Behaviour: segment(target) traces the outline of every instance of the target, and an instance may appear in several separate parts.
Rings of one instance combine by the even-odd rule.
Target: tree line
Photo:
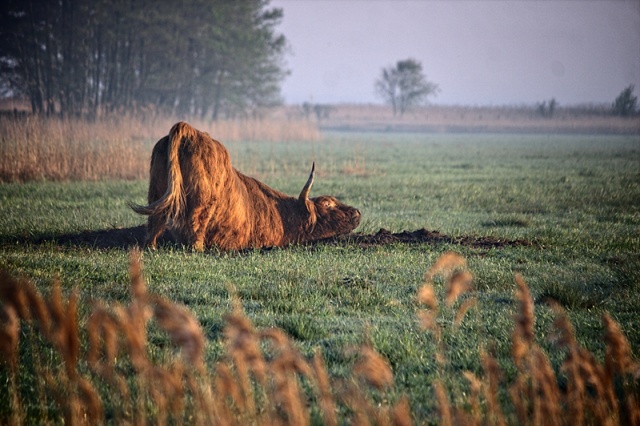
[[[248,114],[264,107],[280,103],[280,83],[287,73],[283,67],[283,59],[287,46],[286,38],[275,30],[284,15],[281,9],[269,8],[268,0],[5,0],[0,8],[0,89],[3,95],[25,96],[30,101],[32,111],[36,114],[93,117],[106,113],[130,113],[152,105],[159,112],[187,115],[213,119]]]

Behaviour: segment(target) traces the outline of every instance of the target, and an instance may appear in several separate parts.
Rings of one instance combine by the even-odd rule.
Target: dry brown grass
[[[389,363],[369,343],[355,349],[357,356],[350,379],[331,378],[319,351],[310,359],[303,356],[282,329],[255,330],[236,299],[234,311],[225,316],[225,354],[213,367],[205,365],[205,339],[197,319],[182,306],[147,292],[140,265],[140,253],[132,252],[130,265],[131,301],[127,306],[95,303],[86,321],[79,318],[78,299],[75,291],[65,298],[56,281],[49,296],[44,298],[29,281],[15,279],[5,272],[0,273],[0,349],[8,380],[4,386],[9,395],[10,417],[0,419],[3,423],[58,422],[60,417],[70,424],[128,423],[139,424],[282,424],[305,425],[312,423],[312,406],[317,407],[319,420],[331,426],[345,421],[352,424],[409,425],[413,423],[408,396],[391,397],[395,379]],[[630,345],[618,326],[607,314],[603,319],[606,354],[602,363],[578,344],[565,313],[555,304],[554,343],[567,353],[560,372],[556,373],[534,335],[534,306],[526,282],[517,275],[516,299],[519,303],[512,338],[512,359],[517,371],[516,379],[507,383],[495,357],[481,350],[483,371],[480,375],[467,371],[461,373],[470,386],[465,397],[447,394],[447,385],[440,379],[433,381],[439,424],[529,424],[636,424],[640,423],[639,378],[640,366],[632,357]],[[465,293],[468,302],[473,280],[463,257],[448,252],[426,273],[424,286],[418,291],[418,302],[426,307],[418,315],[425,329],[439,336],[444,326],[436,321],[440,305],[433,283],[441,278],[445,281],[443,303],[451,309]],[[34,376],[41,405],[27,413],[18,379],[30,367]],[[164,332],[177,354],[154,357],[146,333],[151,322]],[[52,348],[59,362],[40,363],[33,341],[41,339]],[[32,360],[20,360],[21,346],[25,337],[32,343]],[[446,362],[446,346],[440,341],[438,352],[440,366]],[[47,410],[45,395],[53,395],[58,411]],[[559,374],[564,375],[566,386],[559,388]],[[464,300],[456,311],[469,309]],[[81,336],[86,336],[87,345],[81,345]],[[463,405],[451,404],[462,399]]]
[[[640,425],[640,395],[638,385],[640,363],[633,359],[630,345],[617,323],[607,314],[603,315],[604,337],[606,352],[604,363],[598,363],[595,356],[577,343],[571,324],[560,306],[551,301],[556,317],[552,333],[555,346],[567,352],[559,374],[554,371],[547,355],[537,342],[534,330],[534,303],[527,285],[521,275],[516,275],[516,299],[519,305],[514,320],[511,357],[518,372],[514,382],[506,383],[496,357],[486,353],[482,354],[484,377],[478,377],[471,371],[462,372],[469,383],[469,400],[464,401],[467,408],[451,406],[440,383],[435,383],[435,393],[440,409],[442,424],[460,423],[465,424],[576,425],[590,424],[607,425]],[[466,265],[463,258],[453,253],[445,253],[425,275],[425,284],[418,292],[418,301],[429,309],[419,311],[418,316],[424,328],[439,338],[443,327],[437,322],[438,304],[433,286],[433,278],[441,274],[446,280],[446,301],[450,306],[457,296],[471,289],[469,272],[463,269]],[[442,365],[446,360],[446,349],[441,341],[436,355]],[[507,389],[509,407],[501,405],[501,389]],[[474,298],[469,298],[458,307],[457,317],[467,312],[466,304]],[[456,290],[459,282],[463,282],[462,289]],[[559,388],[562,380],[566,389]]]
[[[322,128],[374,131],[453,132],[502,132],[553,133],[577,133],[588,134],[595,133],[636,134],[640,133],[640,115],[625,118],[612,115],[602,108],[594,107],[570,107],[557,109],[553,117],[542,117],[533,106],[495,107],[451,106],[431,105],[413,109],[401,116],[394,116],[391,107],[379,105],[353,105],[346,104],[332,106],[329,117],[320,121]]]
[[[120,116],[107,117],[93,122],[74,119],[45,118],[25,115],[15,118],[7,115],[0,117],[0,182],[43,180],[96,180],[108,178],[125,179],[140,179],[148,175],[150,153],[154,143],[160,138],[166,135],[171,127],[178,119],[166,117]],[[272,118],[207,122],[195,120],[190,122],[197,128],[206,131],[223,143],[242,140],[249,141],[295,141],[320,139],[316,124],[303,120],[287,120],[279,115]]]

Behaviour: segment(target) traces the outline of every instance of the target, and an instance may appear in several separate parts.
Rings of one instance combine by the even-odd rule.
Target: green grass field
[[[509,379],[516,370],[509,364],[514,313],[516,309],[514,274],[520,271],[535,299],[537,340],[547,351],[557,372],[563,353],[554,349],[547,336],[554,316],[543,300],[553,298],[566,308],[580,342],[601,359],[604,355],[602,315],[606,310],[619,323],[637,356],[640,343],[640,141],[637,136],[371,134],[328,133],[321,141],[300,143],[227,143],[235,167],[291,195],[298,194],[307,177],[311,162],[316,160],[317,176],[311,195],[330,194],[362,210],[363,221],[356,232],[371,234],[383,228],[396,232],[424,228],[453,236],[493,237],[505,240],[525,240],[533,244],[487,248],[453,244],[399,244],[364,247],[352,244],[318,245],[233,254],[199,253],[171,245],[143,253],[143,268],[149,291],[184,305],[198,317],[208,340],[206,360],[211,365],[223,355],[223,315],[232,309],[231,292],[238,296],[247,315],[257,327],[282,327],[306,356],[321,347],[331,377],[346,377],[354,364],[352,348],[367,341],[391,363],[396,387],[387,397],[394,400],[405,392],[409,397],[413,416],[418,422],[434,420],[436,409],[432,383],[441,378],[453,403],[462,403],[467,386],[461,371],[481,372],[480,351],[493,350]],[[86,316],[93,299],[126,303],[129,298],[127,249],[55,243],[61,235],[136,226],[145,222],[127,207],[127,202],[145,202],[147,181],[110,181],[98,182],[0,184],[0,268],[31,279],[47,295],[53,278],[60,278],[64,292],[79,289],[81,319]],[[452,250],[464,256],[474,277],[474,292],[480,303],[470,310],[459,328],[452,327],[454,308],[444,308],[439,319],[447,349],[445,368],[438,368],[433,335],[421,329],[416,318],[417,292],[427,270],[441,254]],[[22,383],[28,412],[35,413],[39,401],[28,399],[32,378]],[[151,331],[150,340],[161,352],[163,337]],[[8,399],[0,396],[0,418],[7,417]],[[435,281],[438,295],[444,291],[442,282]],[[58,362],[44,354],[44,362]]]

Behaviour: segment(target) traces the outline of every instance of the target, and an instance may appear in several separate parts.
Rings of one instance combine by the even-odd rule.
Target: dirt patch
[[[495,237],[451,236],[435,231],[430,231],[423,228],[413,231],[406,231],[395,233],[385,229],[381,229],[375,234],[352,233],[312,243],[310,245],[324,244],[341,245],[354,245],[364,248],[397,244],[438,244],[443,243],[480,248],[498,248],[520,246],[531,246],[535,244],[526,240],[509,240]],[[88,246],[99,249],[141,247],[144,241],[146,230],[145,224],[136,227],[89,231],[79,233],[37,238],[25,242],[40,244],[46,242],[53,242],[61,246]],[[160,245],[172,243],[166,238],[159,242]]]
[[[451,236],[435,231],[430,231],[423,228],[413,231],[405,231],[398,233],[393,233],[390,231],[382,228],[375,234],[365,234],[355,233],[332,238],[324,241],[328,243],[346,243],[358,245],[362,247],[381,246],[392,244],[433,244],[444,243],[483,248],[497,248],[519,246],[530,246],[535,245],[531,242],[526,240],[510,240],[487,236],[483,237],[463,236]]]

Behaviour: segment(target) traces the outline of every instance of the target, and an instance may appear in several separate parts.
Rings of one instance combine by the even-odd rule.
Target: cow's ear
[[[308,201],[310,190],[314,180],[315,168],[315,162],[313,162],[311,172],[309,177],[299,196],[299,199],[304,202]]]

